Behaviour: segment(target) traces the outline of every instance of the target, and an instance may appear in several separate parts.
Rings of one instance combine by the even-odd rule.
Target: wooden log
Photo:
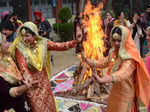
[[[83,79],[85,74],[85,72],[87,69],[86,63],[85,65],[84,63],[81,73],[79,80],[79,83],[77,84],[81,85]]]

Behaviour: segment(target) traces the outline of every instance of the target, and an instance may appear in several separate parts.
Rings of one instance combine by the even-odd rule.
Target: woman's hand
[[[31,81],[27,80],[22,82],[26,85],[27,89],[32,88],[38,88],[38,86],[39,82],[36,80]]]
[[[113,80],[112,76],[108,75],[101,77],[96,74],[98,73],[93,73],[93,77],[100,83],[109,83],[113,81]]]
[[[38,88],[38,86],[39,82],[37,80],[27,83],[24,84],[26,85],[28,89],[31,88]]]
[[[94,80],[98,81],[98,83],[104,83],[105,82],[103,77],[102,79],[100,76],[98,76],[96,72],[93,72],[93,76]]]
[[[38,81],[33,81],[29,83],[28,83],[24,81],[24,84],[17,87],[14,87],[10,89],[10,95],[14,97],[19,96],[23,94],[25,92],[30,88],[32,87],[33,88],[37,88],[38,86]]]
[[[40,83],[36,80],[33,80],[31,76],[29,75],[24,76],[26,77],[24,81],[23,79],[23,83],[27,86],[28,89],[32,87],[36,88],[37,86],[38,88],[38,83]]]

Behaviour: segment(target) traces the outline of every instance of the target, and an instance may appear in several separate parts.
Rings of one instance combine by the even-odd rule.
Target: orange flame
[[[103,6],[102,2],[99,6],[95,7],[94,5],[93,7],[90,1],[88,0],[87,2],[87,6],[86,4],[84,12],[84,17],[83,21],[82,21],[85,26],[87,26],[88,30],[87,34],[86,41],[83,42],[84,54],[84,56],[89,58],[93,60],[98,60],[100,58],[104,58],[104,55],[103,54],[105,50],[103,39],[103,38],[105,35],[104,36],[104,32],[102,28],[101,9]],[[83,83],[87,78],[92,76],[92,69],[90,68],[88,68],[85,73],[84,76],[84,78],[82,82]]]

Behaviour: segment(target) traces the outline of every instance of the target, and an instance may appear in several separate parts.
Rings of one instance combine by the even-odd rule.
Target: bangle
[[[17,95],[16,87],[14,87],[10,89],[9,92],[10,96],[14,98],[18,96]]]
[[[73,42],[69,42],[68,46],[70,47],[68,48],[73,48]]]

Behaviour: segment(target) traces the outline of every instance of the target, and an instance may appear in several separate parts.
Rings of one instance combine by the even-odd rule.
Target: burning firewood
[[[84,17],[82,21],[84,33],[83,37],[84,36],[86,36],[82,43],[83,51],[84,51],[83,53],[84,57],[89,58],[92,60],[96,60],[103,59],[104,57],[105,48],[103,39],[105,36],[102,26],[101,14],[100,10],[102,6],[102,4],[98,5],[100,6],[95,6],[93,7],[89,0],[86,5],[85,7],[84,14],[83,12]],[[69,94],[75,97],[76,96],[84,96],[86,99],[97,102],[104,102],[109,93],[109,85],[101,84],[100,84],[95,80],[93,79],[92,74],[95,73],[102,77],[103,75],[102,69],[98,68],[92,68],[85,63],[81,57],[81,62],[74,74],[74,79],[73,90]]]

